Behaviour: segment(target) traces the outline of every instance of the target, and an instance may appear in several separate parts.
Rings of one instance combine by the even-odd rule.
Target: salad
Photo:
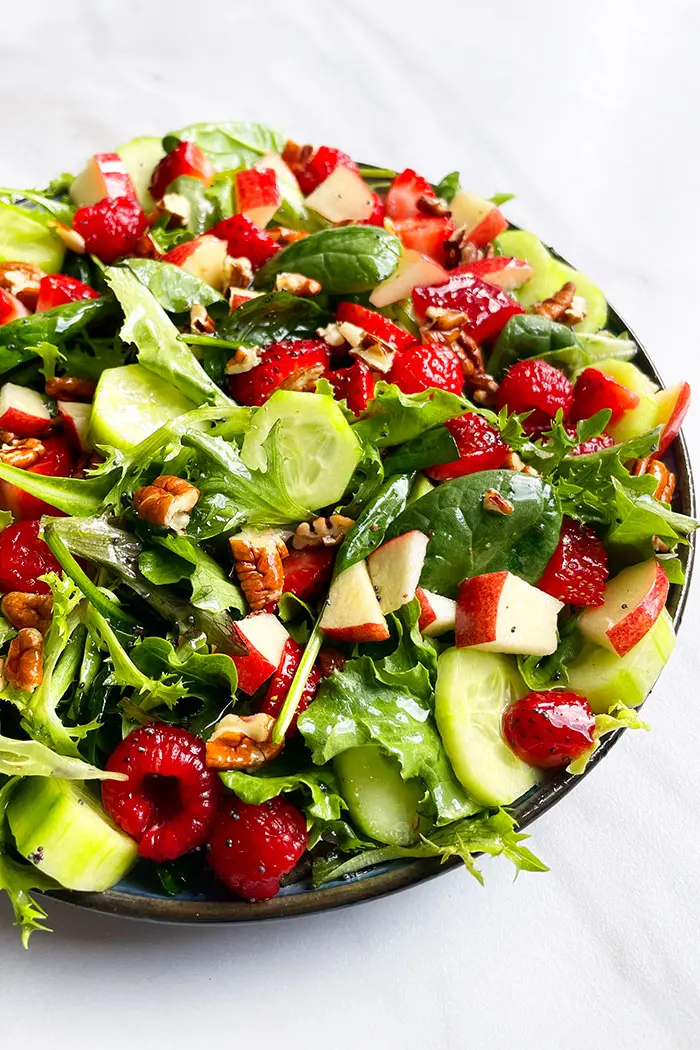
[[[563,769],[581,773],[602,735],[620,727],[647,728],[636,713],[673,650],[676,638],[666,604],[669,586],[683,581],[681,549],[698,524],[673,509],[675,479],[668,455],[689,404],[688,383],[661,390],[635,363],[635,341],[607,330],[607,301],[591,281],[559,260],[532,234],[509,226],[500,204],[465,191],[455,171],[434,185],[420,174],[361,166],[337,148],[299,146],[259,124],[199,124],[93,156],[79,176],[60,175],[45,191],[0,189],[0,874],[25,940],[46,918],[33,890],[106,891],[128,875],[148,892],[267,900],[292,880],[322,884],[403,858],[460,857],[479,880],[475,853],[504,854],[521,870],[544,871],[507,808]]]

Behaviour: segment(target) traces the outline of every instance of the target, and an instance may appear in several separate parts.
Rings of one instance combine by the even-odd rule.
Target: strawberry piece
[[[247,804],[234,797],[227,798],[219,810],[209,840],[208,862],[218,877],[230,890],[246,900],[266,900],[275,896],[279,890],[281,878],[293,870],[306,850],[308,841],[306,821],[302,813],[283,796],[279,796],[259,805]]]
[[[326,343],[320,340],[286,340],[272,344],[265,348],[262,354],[261,363],[247,372],[228,376],[229,394],[242,405],[261,406],[282,382],[296,373],[321,366],[325,372],[330,365],[330,351]]]
[[[558,410],[562,409],[565,419],[569,415],[573,399],[573,388],[564,373],[547,362],[537,359],[528,359],[517,362],[509,369],[500,385],[497,396],[497,407],[499,411],[505,406],[509,413],[532,412],[522,423],[527,434],[538,434],[549,428]]]
[[[181,141],[174,149],[159,161],[153,173],[150,185],[150,192],[155,201],[161,199],[172,182],[180,176],[187,176],[198,179],[206,185],[210,184],[215,172],[214,167],[200,148],[192,142]]]
[[[29,311],[22,303],[19,299],[4,289],[0,288],[0,325],[12,322],[28,315]]]
[[[262,712],[276,718],[279,713],[286,698],[303,653],[303,648],[290,637],[286,643],[281,662],[271,680],[261,708]],[[287,736],[294,734],[297,730],[297,718],[308,706],[315,695],[321,680],[321,674],[316,668],[312,668],[303,691],[295,714],[287,732]]]
[[[76,212],[73,222],[73,228],[84,238],[87,252],[96,255],[105,263],[113,263],[119,258],[134,251],[140,239],[147,229],[148,221],[139,204],[128,196],[127,197],[105,198],[93,206],[83,207]]]
[[[608,425],[616,423],[626,411],[635,408],[639,403],[638,395],[622,384],[595,368],[588,367],[584,370],[577,379],[574,389],[574,395],[571,418],[576,421],[587,419],[603,409],[610,409],[612,414]]]
[[[41,460],[27,469],[28,473],[54,477],[71,477],[75,466],[75,456],[68,440],[63,434],[42,439],[45,453]],[[63,512],[38,498],[24,491],[16,485],[2,481],[0,485],[0,506],[4,509],[10,510],[17,521],[39,518],[43,515],[64,516]]]
[[[322,145],[312,155],[302,167],[296,166],[294,171],[303,194],[308,195],[319,185],[339,166],[345,166],[355,171],[359,170],[356,164],[344,151]]]
[[[432,187],[428,181],[411,169],[406,169],[395,177],[386,194],[385,201],[385,210],[387,217],[394,221],[425,217],[426,212],[420,208],[420,203],[424,198],[428,201],[437,201],[438,199]]]
[[[42,278],[39,287],[39,294],[35,310],[36,314],[72,302],[99,298],[99,293],[88,285],[68,275],[52,274]]]
[[[107,813],[123,831],[137,841],[139,854],[158,863],[176,858],[205,842],[215,818],[219,792],[217,774],[206,767],[206,751],[204,741],[187,730],[161,723],[138,727],[121,741],[104,766],[108,771],[128,774],[128,781],[104,781],[102,785],[102,802]]]
[[[375,376],[363,361],[358,360],[349,367],[328,373],[327,377],[333,387],[337,400],[346,400],[349,410],[358,416],[365,410],[370,400],[374,397],[375,383]]]
[[[406,330],[376,311],[354,303],[343,301],[337,307],[336,316],[337,322],[346,322],[357,326],[395,350],[401,350],[415,345],[416,339]]]
[[[268,232],[261,229],[246,216],[239,213],[216,224],[208,233],[226,241],[229,254],[235,258],[247,257],[255,270],[259,268],[281,249]]]
[[[374,191],[370,191],[373,204],[373,210],[369,217],[358,224],[369,225],[383,226],[384,222],[385,214],[384,202],[380,196]]]
[[[0,534],[0,592],[6,593],[15,590],[30,593],[49,593],[50,587],[38,577],[51,572],[61,573],[61,567],[45,542],[39,536],[40,521],[36,519],[17,522],[5,527]]]
[[[459,457],[456,461],[427,469],[425,473],[433,479],[440,482],[485,470],[498,469],[503,465],[509,455],[510,449],[503,441],[499,432],[482,417],[474,413],[467,413],[448,421],[444,425],[454,439],[457,445]]]
[[[521,759],[531,765],[544,769],[565,766],[592,747],[595,718],[587,700],[575,693],[562,691],[543,691],[531,693],[506,708],[502,720],[503,733],[510,748]]]
[[[443,284],[414,289],[412,295],[416,315],[423,321],[429,306],[457,311],[467,315],[468,320],[463,327],[463,331],[479,343],[498,334],[513,315],[524,313],[522,307],[508,294],[474,275],[465,268],[460,267],[450,272],[449,280]]]
[[[576,445],[570,450],[569,455],[582,455],[599,451],[611,447],[616,443],[613,436],[603,433]],[[576,424],[566,424],[565,427],[566,432],[571,438],[576,439]]]
[[[312,602],[321,598],[327,590],[332,574],[335,552],[333,548],[320,546],[307,548],[300,550],[290,550],[288,557],[283,561],[284,573],[283,591],[294,595],[304,602]]]
[[[416,345],[397,354],[392,368],[387,377],[388,382],[396,384],[403,393],[409,394],[421,392],[433,388],[440,388],[459,395],[463,391],[464,375],[459,357],[451,348],[432,344]]]
[[[448,258],[446,248],[446,242],[454,231],[455,227],[451,220],[445,217],[425,217],[392,221],[395,231],[405,248],[412,249],[430,257],[443,266],[447,266]]]
[[[604,546],[591,526],[580,523],[565,516],[562,525],[559,542],[537,586],[542,590],[563,602],[577,606],[600,606],[604,600],[604,588],[608,577],[607,556]]]

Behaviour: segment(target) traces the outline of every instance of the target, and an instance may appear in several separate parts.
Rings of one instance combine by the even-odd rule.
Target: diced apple
[[[262,229],[270,222],[281,203],[281,195],[276,174],[272,169],[252,169],[236,172],[236,192],[237,212],[244,214],[254,223]]]
[[[327,637],[340,641],[353,642],[372,642],[386,640],[389,636],[389,631],[372,584],[366,562],[362,561],[344,570],[333,580],[325,606],[320,625]]]
[[[105,198],[127,197],[136,198],[136,190],[125,165],[120,156],[115,153],[103,153],[92,156],[86,167],[70,186],[69,195],[78,208],[94,205]]]
[[[51,424],[51,415],[43,397],[34,390],[8,382],[0,389],[0,429],[4,429],[23,437],[39,437],[46,433]]]
[[[353,221],[361,222],[371,217],[374,207],[374,202],[371,191],[358,172],[341,165],[336,168],[324,181],[320,183],[306,199],[307,206],[323,217],[334,223]]]
[[[232,311],[238,307],[243,305],[253,299],[259,297],[262,293],[249,289],[235,289],[231,291],[229,302],[230,311]]]
[[[227,250],[226,242],[212,235],[205,234],[195,238],[170,250],[164,257],[164,261],[179,266],[219,291],[223,289],[225,281]]]
[[[669,587],[669,580],[659,561],[653,558],[626,568],[605,586],[603,605],[586,608],[578,619],[577,626],[585,638],[621,656],[630,651],[649,631],[664,609]]]
[[[381,610],[384,614],[395,611],[405,604],[413,600],[423,567],[426,550],[429,540],[425,534],[417,530],[411,530],[383,544],[368,557],[367,564],[372,584],[378,596]]]
[[[454,195],[450,207],[452,219],[456,226],[465,229],[467,239],[477,247],[484,247],[508,227],[508,222],[496,205],[492,202],[461,190]]]
[[[465,580],[460,584],[456,612],[456,644],[458,648],[470,647],[478,650],[505,653],[544,656],[553,653],[557,647],[557,616],[564,604],[509,572],[503,571],[485,574]]]
[[[276,615],[269,613],[256,613],[234,623],[234,629],[241,642],[248,647],[248,654],[244,656],[232,656],[237,670],[239,688],[250,696],[276,671],[281,661],[289,635]]]
[[[92,405],[78,402],[59,402],[57,404],[59,415],[63,423],[66,435],[73,446],[79,448],[82,452],[90,451],[93,447],[89,440],[88,435],[92,411]]]
[[[412,249],[405,249],[393,274],[374,289],[368,301],[375,307],[383,307],[408,297],[415,287],[428,287],[445,283],[450,279],[447,271],[435,261]]]
[[[658,408],[658,413],[655,425],[664,425],[660,440],[659,454],[663,453],[677,436],[689,407],[691,392],[688,382],[682,382],[674,386],[657,392],[655,398]]]
[[[6,324],[28,315],[29,311],[18,298],[4,289],[0,289],[0,325]]]
[[[272,152],[268,152],[262,156],[255,166],[257,170],[270,169],[275,173],[282,198],[287,201],[295,212],[304,213],[304,199],[295,176],[290,168],[279,154]]]
[[[418,587],[415,593],[420,605],[420,615],[418,623],[419,630],[428,637],[438,636],[455,629],[456,604],[454,600]]]
[[[519,288],[529,280],[534,274],[534,267],[527,261],[515,258],[493,256],[493,257],[474,261],[459,268],[460,270],[470,272],[484,281],[501,289],[507,291]]]

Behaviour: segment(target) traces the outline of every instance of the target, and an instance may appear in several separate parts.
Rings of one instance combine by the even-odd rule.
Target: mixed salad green
[[[582,772],[604,732],[645,726],[636,713],[676,643],[666,604],[669,585],[683,582],[681,549],[698,523],[675,511],[671,449],[689,402],[687,383],[662,391],[635,364],[635,342],[607,330],[606,299],[586,277],[557,260],[534,235],[509,227],[499,204],[464,191],[456,172],[434,185],[415,172],[363,167],[336,148],[299,146],[259,124],[200,124],[93,156],[78,178],[62,175],[43,191],[0,189],[0,653],[0,887],[8,894],[25,942],[46,918],[33,890],[105,891],[126,877],[149,892],[265,899],[299,878],[318,886],[402,858],[460,857],[480,881],[475,853],[506,854],[520,870],[544,871],[507,808],[559,771]]]

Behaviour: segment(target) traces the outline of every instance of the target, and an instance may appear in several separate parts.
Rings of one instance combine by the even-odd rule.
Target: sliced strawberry
[[[210,183],[215,173],[213,166],[200,148],[192,142],[182,141],[173,150],[160,160],[153,173],[150,185],[150,192],[155,201],[159,200],[163,197],[171,183],[180,176],[186,176],[198,179],[206,185]]]
[[[335,552],[333,548],[320,546],[307,548],[300,550],[290,550],[288,557],[284,561],[284,592],[293,594],[304,602],[313,602],[323,597],[328,587],[332,574]]]
[[[430,202],[439,200],[428,181],[411,169],[406,169],[395,177],[385,197],[385,210],[387,217],[394,221],[425,217],[426,213],[420,206],[421,201],[426,200]]]
[[[279,666],[273,676],[261,708],[262,712],[277,717],[288,694],[290,687],[303,653],[302,647],[290,637],[286,643],[284,652]],[[308,706],[315,695],[321,680],[321,674],[316,668],[312,668],[303,691],[295,714],[286,735],[291,735],[297,731],[297,718]]]
[[[509,413],[532,412],[522,424],[527,434],[538,434],[548,429],[558,410],[562,410],[566,419],[569,415],[573,399],[573,388],[564,373],[547,362],[537,359],[530,359],[517,362],[509,369],[500,385],[497,396],[497,410],[507,407]]]
[[[295,172],[300,188],[304,194],[308,195],[319,185],[338,167],[342,165],[353,170],[358,170],[357,164],[343,151],[327,146],[320,146],[302,167],[297,167]]]
[[[129,196],[128,197],[105,198],[94,205],[81,208],[74,215],[73,228],[85,239],[86,252],[97,255],[104,263],[113,263],[119,258],[133,252],[148,226],[148,221],[139,204]]]
[[[337,322],[346,322],[357,326],[388,345],[391,349],[400,350],[405,349],[415,344],[417,340],[410,333],[378,312],[357,304],[344,301],[338,305],[336,313]]]
[[[40,282],[38,299],[35,309],[37,313],[72,302],[99,298],[99,293],[88,285],[68,275],[56,274],[44,276]]]
[[[75,464],[75,457],[68,440],[63,434],[41,439],[45,452],[41,460],[34,465],[28,468],[28,473],[56,477],[71,477]],[[40,518],[42,515],[63,516],[63,512],[12,484],[2,481],[0,485],[0,506],[4,509],[10,510],[17,521]]]
[[[456,461],[427,469],[425,473],[436,481],[445,481],[480,471],[500,468],[508,457],[510,451],[508,446],[504,443],[499,432],[482,417],[474,413],[467,413],[448,421],[444,425],[454,439],[457,445],[459,457]]]
[[[580,374],[575,385],[571,418],[576,421],[587,419],[603,409],[610,409],[612,413],[609,424],[613,424],[619,420],[625,412],[634,408],[640,403],[638,395],[622,384],[595,368],[588,367]]]
[[[463,392],[464,374],[459,357],[451,348],[432,344],[416,345],[397,354],[392,368],[387,377],[388,381],[397,385],[402,392],[408,394],[417,393],[433,388],[440,388],[459,395]]]
[[[468,320],[464,326],[464,332],[479,343],[498,334],[513,315],[524,313],[523,309],[511,296],[460,267],[450,272],[449,279],[446,283],[425,288],[415,288],[412,294],[413,303],[416,314],[423,321],[429,306],[461,312],[467,315]]]
[[[327,377],[333,387],[337,400],[346,400],[349,410],[358,416],[365,410],[370,400],[374,397],[375,381],[374,375],[366,364],[359,360],[347,368],[329,372]]]
[[[0,287],[0,325],[12,322],[29,314],[29,310],[24,306],[20,300],[9,292]]]
[[[16,522],[5,527],[0,534],[0,592],[5,593],[16,590],[31,593],[48,593],[50,589],[39,577],[51,572],[61,573],[61,567],[45,542],[39,536],[40,521],[36,519]]]
[[[539,768],[554,768],[565,766],[591,748],[594,741],[595,718],[587,700],[575,693],[555,690],[531,693],[507,707],[504,712],[502,722],[504,736],[512,751],[525,762]]]
[[[241,404],[252,406],[262,405],[282,382],[297,373],[301,375],[311,369],[317,369],[319,375],[328,370],[330,362],[330,353],[328,345],[322,340],[304,339],[306,340],[287,340],[269,345],[262,353],[261,363],[249,371],[228,376],[228,386],[230,395]]]
[[[602,542],[591,527],[564,517],[559,542],[537,586],[542,590],[563,602],[577,606],[598,606],[603,604],[605,583],[608,577],[607,556]]]
[[[612,436],[603,433],[576,445],[570,450],[569,455],[582,455],[599,451],[611,447],[616,443]],[[575,424],[565,424],[566,433],[574,440],[577,435],[577,429]]]
[[[405,248],[416,250],[432,258],[442,266],[446,266],[448,260],[446,248],[446,242],[454,231],[455,227],[450,218],[440,217],[425,217],[392,221],[395,231]]]
[[[235,258],[247,257],[255,270],[259,268],[281,249],[268,232],[261,229],[246,216],[239,213],[227,219],[222,220],[209,231],[213,235],[226,241],[229,255]]]
[[[380,196],[375,192],[371,191],[373,203],[373,210],[370,216],[366,219],[362,221],[358,224],[369,225],[383,226],[384,222],[385,214],[384,202]]]

